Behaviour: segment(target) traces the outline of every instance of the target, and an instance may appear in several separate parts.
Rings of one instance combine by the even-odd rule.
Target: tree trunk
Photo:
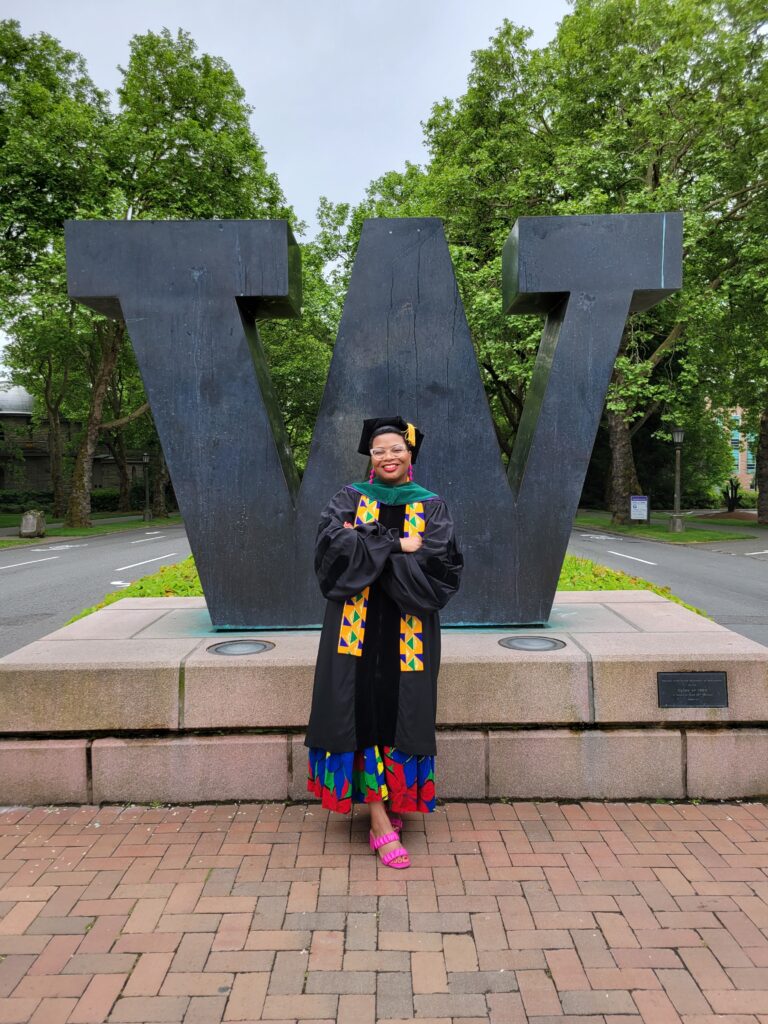
[[[92,525],[90,520],[93,458],[99,438],[99,431],[107,389],[116,364],[125,333],[124,323],[120,322],[98,323],[95,328],[100,352],[100,359],[94,375],[89,411],[74,466],[69,502],[65,524],[70,527],[87,527]]]
[[[768,525],[768,408],[761,413],[760,418],[756,459],[756,480],[758,492],[757,517],[758,523]]]
[[[130,497],[131,483],[125,443],[122,431],[118,431],[112,435],[105,432],[103,436],[104,442],[108,448],[115,462],[119,476],[119,487],[118,512],[131,512],[131,504]]]
[[[641,493],[633,455],[631,429],[621,412],[613,412],[606,408],[605,412],[611,456],[605,494],[606,505],[612,515],[611,523],[617,525],[626,525],[631,522],[630,515],[630,495]],[[629,342],[629,335],[626,329],[622,335],[617,357],[623,355]],[[620,385],[623,379],[614,367],[612,381]]]
[[[169,516],[166,503],[166,486],[170,478],[162,449],[159,445],[152,451],[152,462],[151,467],[152,479],[151,509],[154,518]]]
[[[131,512],[131,482],[126,445],[123,431],[118,431],[116,441],[116,460],[120,476],[119,489],[120,487],[118,509],[122,512]]]
[[[60,412],[62,397],[54,398],[53,390],[51,360],[50,356],[41,366],[41,370],[47,369],[44,379],[44,401],[46,409],[49,457],[53,496],[53,514],[55,518],[61,518],[66,512],[67,500],[66,485],[63,461],[63,442]]]
[[[611,457],[608,478],[606,484],[606,504],[612,515],[611,524],[625,525],[630,522],[630,495],[640,494],[640,486],[636,471],[629,427],[621,413],[606,410],[606,414]]]
[[[49,407],[47,411],[48,431],[48,444],[53,495],[53,515],[56,520],[60,518],[66,513],[67,503],[66,484],[63,463],[63,442],[61,424],[57,408]]]

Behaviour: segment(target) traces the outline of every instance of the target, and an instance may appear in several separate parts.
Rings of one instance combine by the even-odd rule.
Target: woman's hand
[[[416,533],[406,537],[401,537],[400,540],[401,551],[408,553],[412,553],[416,551],[421,547],[423,542],[421,534]]]
[[[409,536],[400,538],[400,543],[401,551],[407,553],[412,553],[416,551],[421,547],[423,542],[421,534],[416,533]],[[344,528],[355,529],[355,524],[344,521]]]

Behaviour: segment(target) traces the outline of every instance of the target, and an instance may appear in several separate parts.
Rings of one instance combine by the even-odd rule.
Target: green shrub
[[[132,485],[130,489],[130,504],[132,509],[137,510],[143,510],[145,503],[145,489],[142,477],[139,477]]]
[[[107,512],[118,511],[119,495],[119,490],[115,488],[97,488],[92,491],[91,498],[91,512]]]
[[[750,490],[741,490],[739,493],[739,507],[746,509],[757,509],[758,493],[759,492]]]
[[[685,490],[681,496],[681,504],[683,508],[690,509],[719,509],[722,505],[722,495],[717,491],[707,488],[703,488],[695,491]]]
[[[53,491],[33,491],[0,489],[0,514],[21,514],[31,508],[42,509],[50,518],[53,508]],[[94,488],[91,497],[91,509],[93,513],[115,512],[119,511],[119,490],[115,488]],[[130,491],[130,511],[141,511],[144,506],[144,486],[142,481],[133,484]]]
[[[32,508],[41,510],[50,516],[53,506],[53,491],[34,491],[2,489],[0,493],[0,514],[21,514]]]

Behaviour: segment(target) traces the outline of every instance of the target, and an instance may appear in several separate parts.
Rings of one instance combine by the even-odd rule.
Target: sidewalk
[[[403,1021],[517,1024],[631,1024],[768,1024],[768,807],[759,803],[722,805],[499,803],[446,803],[430,815],[406,814],[403,837],[414,866],[401,872],[381,866],[367,847],[366,810],[357,806],[352,820],[309,803],[166,808],[112,807],[0,809],[0,1023],[87,1024],[99,1022],[338,1021],[345,1024]]]

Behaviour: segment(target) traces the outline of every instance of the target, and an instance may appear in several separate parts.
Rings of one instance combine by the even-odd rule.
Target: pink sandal
[[[403,820],[399,817],[388,813],[388,816],[393,829],[397,831],[401,831],[403,826]]]
[[[407,851],[404,847],[400,846],[381,854],[376,854],[385,866],[390,866],[394,868],[405,868],[410,866],[410,862]],[[369,845],[372,851],[377,851],[379,847],[388,843],[399,839],[397,832],[393,831],[386,833],[381,836],[375,837],[371,829],[369,832]],[[392,863],[394,859],[402,856],[407,858],[404,862],[398,863]]]

